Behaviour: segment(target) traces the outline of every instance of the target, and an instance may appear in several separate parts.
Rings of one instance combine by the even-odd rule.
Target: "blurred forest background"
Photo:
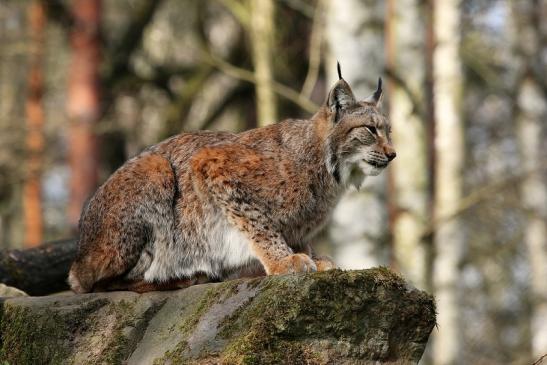
[[[343,75],[361,100],[373,92],[378,75],[388,83],[382,110],[391,119],[398,156],[382,176],[367,179],[364,191],[351,191],[342,200],[321,236],[319,252],[330,253],[343,268],[363,268],[383,264],[399,271],[416,286],[435,294],[439,320],[423,364],[529,364],[547,352],[547,0],[246,0],[33,0],[0,0],[0,248],[32,247],[42,242],[74,236],[82,204],[115,169],[144,148],[178,132],[202,129],[241,131],[291,117],[311,117],[336,78],[336,59],[341,62]]]

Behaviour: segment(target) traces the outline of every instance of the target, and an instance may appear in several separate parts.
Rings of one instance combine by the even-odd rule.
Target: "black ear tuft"
[[[375,91],[373,96],[376,101],[379,101],[381,96],[383,92],[382,87],[382,79],[380,76],[378,79],[378,83],[377,90]]]
[[[337,62],[337,69],[339,80],[342,80],[341,67],[340,63],[339,62],[338,60]]]
[[[364,101],[372,104],[378,107],[380,106],[383,92],[382,85],[382,80],[383,79],[379,78],[377,88],[375,92],[367,98]]]

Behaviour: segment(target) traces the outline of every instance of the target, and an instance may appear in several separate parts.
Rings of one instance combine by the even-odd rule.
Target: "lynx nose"
[[[384,151],[384,153],[389,161],[393,160],[397,154],[396,152],[395,154],[395,148],[390,144],[392,143],[387,143],[382,146]]]
[[[390,162],[391,161],[396,157],[396,153],[394,147],[389,143],[383,145],[383,152]]]

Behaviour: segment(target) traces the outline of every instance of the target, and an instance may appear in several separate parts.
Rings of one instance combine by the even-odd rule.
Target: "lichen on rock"
[[[29,296],[25,292],[19,289],[0,283],[0,297],[12,297]]]

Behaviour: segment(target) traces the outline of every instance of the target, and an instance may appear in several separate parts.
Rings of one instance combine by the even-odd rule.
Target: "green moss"
[[[204,315],[207,310],[209,310],[211,305],[218,300],[218,295],[217,288],[210,288],[205,294],[197,305],[195,309],[192,314],[187,317],[186,316],[180,325],[179,330],[185,335],[189,335],[199,322],[200,318]]]
[[[114,329],[109,345],[107,346],[108,350],[100,360],[103,362],[110,364],[122,364],[123,360],[129,355],[128,350],[128,338],[123,333],[123,329],[129,326],[135,326],[135,308],[134,304],[123,300],[109,306],[108,311],[108,315],[114,315],[116,326]]]
[[[2,321],[4,310],[4,305],[5,299],[0,297],[0,332],[1,330],[2,328]],[[2,347],[2,333],[1,331],[0,333],[0,350]]]
[[[221,338],[226,338],[224,339],[230,338],[236,333],[241,330],[242,321],[237,320],[242,317],[242,313],[244,313],[251,302],[255,298],[251,297],[239,307],[229,316],[223,319],[219,324],[219,328],[220,328],[219,332],[217,336]]]
[[[283,278],[267,278],[262,281],[261,295],[249,305],[236,312],[229,320],[224,322],[224,328],[219,332],[219,336],[232,337],[232,341],[225,349],[221,355],[223,362],[227,364],[274,364],[287,363],[287,358],[291,359],[290,363],[295,364],[317,363],[317,358],[311,350],[299,343],[288,340],[281,340],[277,338],[286,328],[288,322],[295,317],[301,304],[300,286],[301,282],[293,276],[288,276]]]
[[[185,318],[179,328],[185,335],[189,335],[195,328],[205,313],[216,303],[221,303],[227,299],[237,294],[238,292],[239,281],[229,281],[211,288],[206,292],[190,316],[186,317]]]
[[[7,259],[2,262],[2,264],[5,268],[5,272],[8,272],[10,277],[10,283],[6,282],[7,285],[16,286],[18,283],[25,282],[25,273],[22,269],[23,265],[19,265],[17,261],[12,259]]]
[[[239,280],[235,280],[227,281],[221,284],[219,288],[221,295],[219,299],[219,303],[225,300],[238,294],[240,290],[240,285],[242,285],[243,281],[244,280]]]
[[[357,348],[363,343],[370,343],[370,346],[359,349],[355,356],[362,358],[386,358],[388,344],[380,339],[375,347],[373,342],[375,334],[371,329],[385,328],[383,311],[396,311],[399,300],[393,296],[400,294],[401,290],[390,290],[396,288],[401,289],[405,284],[401,277],[386,267],[357,272],[336,270],[308,275],[295,275],[272,278],[268,277],[261,281],[260,295],[245,306],[240,307],[233,315],[223,321],[219,336],[230,342],[221,355],[224,362],[228,364],[294,364],[321,363],[320,358],[306,343],[307,339],[320,338],[348,339],[354,344],[353,348]],[[429,296],[416,291],[414,295],[424,295],[423,299],[431,301]],[[365,326],[355,326],[363,320],[367,321]],[[417,308],[411,308],[407,312],[415,314]],[[287,360],[288,353],[291,361]]]
[[[105,335],[104,340],[109,344],[103,347],[107,350],[95,358],[88,360],[99,363],[121,364],[128,354],[128,339],[123,333],[124,328],[135,325],[134,307],[133,303],[122,301],[108,305],[105,312],[96,313],[98,309],[106,306],[109,302],[105,299],[97,299],[68,308],[32,307],[8,303],[4,305],[4,316],[0,329],[2,336],[0,347],[0,361],[4,360],[14,364],[35,364],[39,358],[39,363],[57,364],[74,362],[72,350],[74,343],[74,334],[83,333],[103,335],[97,325],[99,316],[113,316],[114,328],[112,333]],[[85,347],[94,345],[83,342],[78,344],[81,352]],[[81,338],[76,335],[76,339]]]
[[[86,320],[89,313],[104,305],[104,300],[94,300],[67,313],[63,313],[47,308],[28,307],[18,304],[3,303],[3,319],[0,325],[0,332],[2,336],[0,346],[0,360],[16,364],[34,364],[38,358],[42,363],[55,364],[65,363],[70,353],[70,343],[75,328],[87,328]]]
[[[2,333],[2,341],[0,351],[0,361],[16,364],[31,364],[36,363],[36,359],[40,359],[40,362],[50,364],[60,364],[65,361],[68,351],[63,340],[67,340],[67,337],[70,332],[66,326],[66,322],[63,318],[53,311],[45,310],[39,313],[33,313],[28,307],[12,306],[8,304],[4,304],[4,313],[0,333]]]
[[[188,349],[188,345],[187,341],[183,340],[184,341],[179,342],[175,348],[169,351],[167,351],[163,357],[154,361],[153,365],[163,365],[161,364],[179,365],[186,364],[185,355]]]
[[[260,352],[252,352],[257,348],[241,348],[233,347],[223,353],[221,361],[226,365],[255,365],[280,364],[303,365],[320,365],[325,363],[316,352],[306,345],[301,343],[282,340],[276,340],[269,343],[267,347],[260,350]],[[238,342],[239,346],[243,342]]]

